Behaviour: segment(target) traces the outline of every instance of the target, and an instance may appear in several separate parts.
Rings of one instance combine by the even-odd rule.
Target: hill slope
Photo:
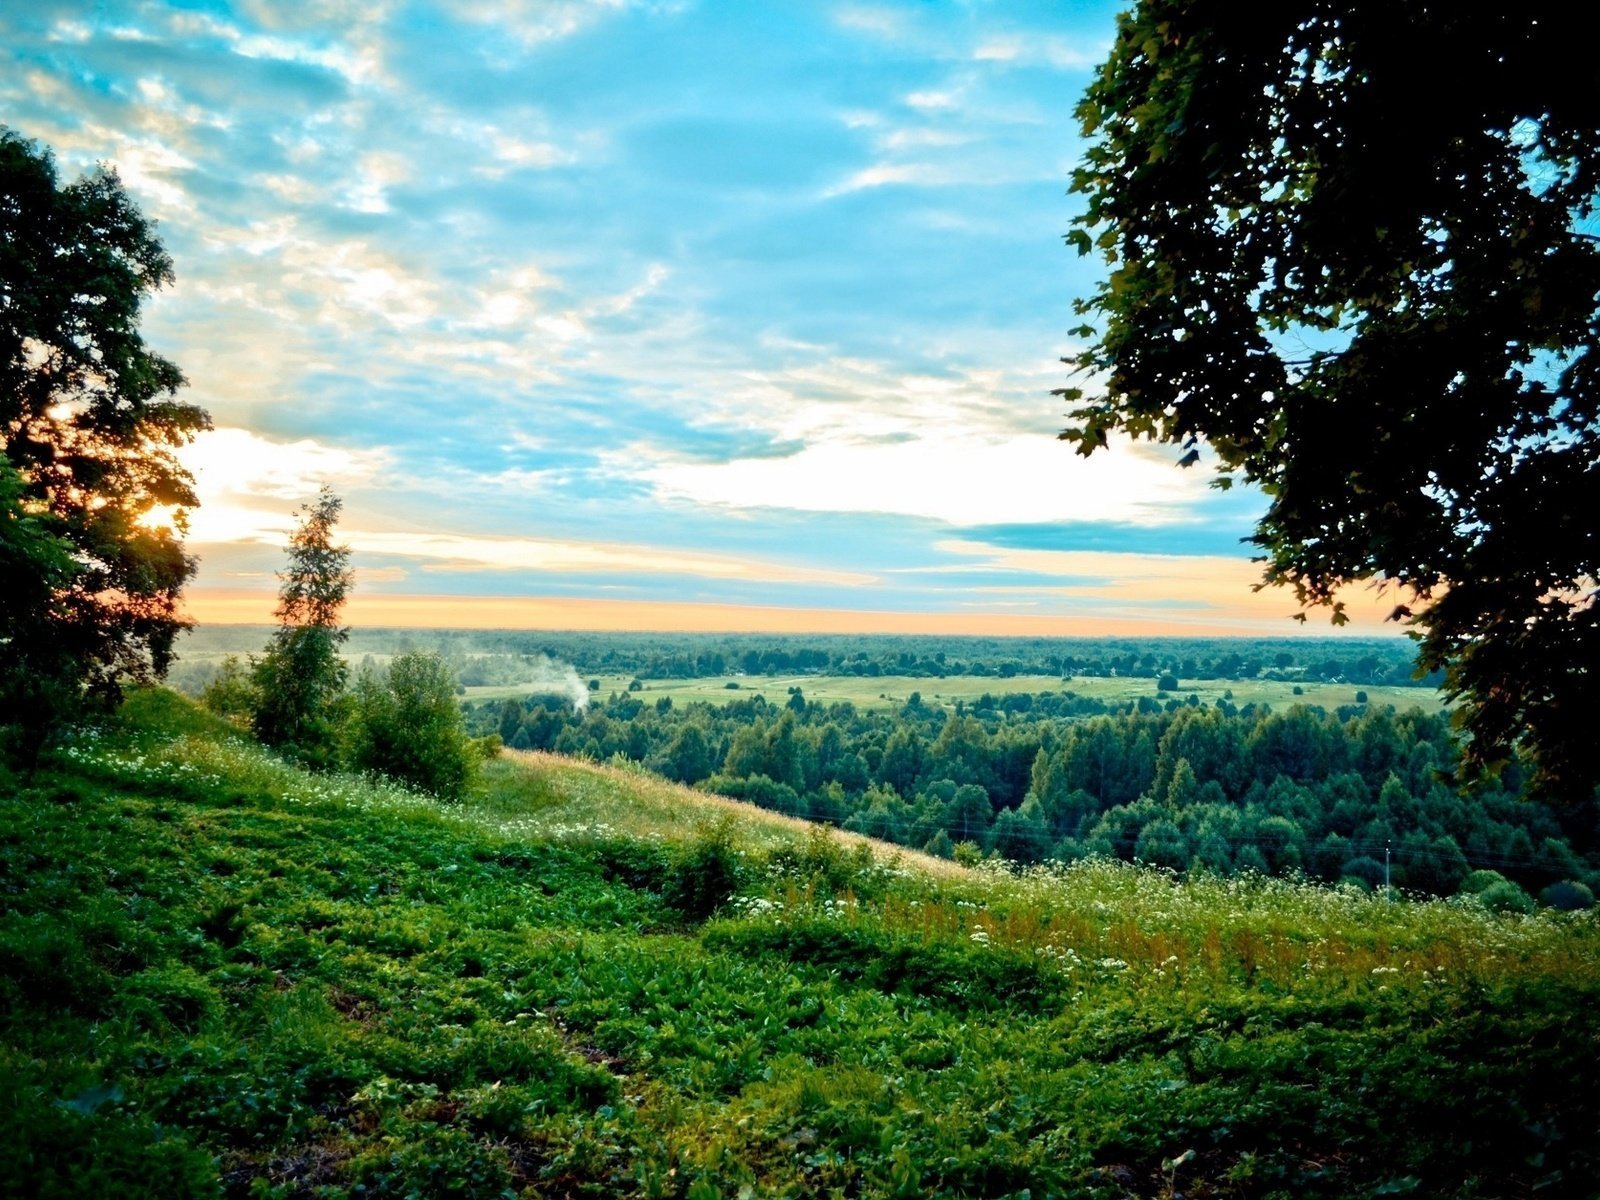
[[[289,769],[164,692],[139,695],[116,727],[77,739],[34,779],[8,784],[0,814],[0,1187],[7,1195],[482,1196],[1363,1195],[1412,1191],[1433,1196],[1590,1195],[1600,1109],[1590,1078],[1600,1034],[1600,933],[1591,917],[1501,918],[1462,904],[1406,904],[1263,881],[1178,884],[1158,874],[1103,864],[1021,877],[914,860],[622,771],[536,755],[493,763],[480,796],[454,810],[391,788]]]

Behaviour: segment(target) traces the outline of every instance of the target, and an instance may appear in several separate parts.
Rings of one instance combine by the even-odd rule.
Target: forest
[[[549,694],[466,705],[469,729],[513,748],[638,764],[668,779],[940,855],[968,859],[990,853],[1018,863],[1111,856],[1184,872],[1258,872],[1444,895],[1493,888],[1491,902],[1526,909],[1535,895],[1556,906],[1586,907],[1599,880],[1594,804],[1555,808],[1526,797],[1517,767],[1464,793],[1454,780],[1460,751],[1446,715],[1374,705],[1271,707],[1158,692],[1118,704],[1078,694],[1069,685],[1036,693],[986,694],[951,707],[925,702],[920,693],[889,709],[808,700],[801,685],[773,698],[740,690],[725,702],[680,704],[637,687],[579,707]],[[1106,656],[1181,667],[1189,648],[1154,643],[1144,650],[1106,648]],[[1234,662],[1274,661],[1271,649],[1243,642],[1227,653]],[[1323,643],[1301,657],[1314,660],[1334,652]]]
[[[1205,679],[1337,680],[1362,685],[1438,687],[1438,673],[1418,675],[1414,646],[1401,638],[1079,638],[784,634],[419,630],[354,627],[350,630],[344,653],[353,660],[380,659],[420,648],[440,653],[465,687],[524,684],[547,670],[550,663],[569,664],[582,675],[617,674],[660,680],[745,675],[812,674],[834,676],[982,677],[1063,676]],[[226,655],[252,652],[267,639],[271,626],[200,626],[184,636],[171,678],[183,690],[198,693]]]

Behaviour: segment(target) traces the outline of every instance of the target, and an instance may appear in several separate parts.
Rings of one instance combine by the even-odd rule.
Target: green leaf
[[[58,1105],[86,1117],[92,1116],[101,1108],[108,1104],[120,1103],[124,1098],[124,1092],[120,1085],[112,1084],[90,1088],[69,1099],[57,1101]]]

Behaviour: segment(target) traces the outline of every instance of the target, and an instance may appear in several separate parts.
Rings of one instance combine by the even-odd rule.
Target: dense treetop
[[[1457,743],[1444,717],[1358,704],[1332,711],[1298,705],[1285,710],[1149,696],[1114,705],[1067,690],[982,696],[952,710],[914,695],[896,711],[817,703],[793,686],[786,696],[749,695],[725,704],[681,703],[643,691],[618,694],[576,712],[566,699],[547,693],[468,706],[468,722],[477,734],[497,734],[510,747],[643,764],[667,778],[937,854],[993,852],[1016,862],[1116,857],[1201,873],[1260,872],[1382,884],[1387,854],[1394,884],[1440,895],[1471,886],[1474,870],[1495,870],[1535,895],[1555,885],[1600,888],[1600,852],[1594,803],[1557,811],[1519,795],[1518,769],[1465,798],[1443,780],[1457,763]]]
[[[174,398],[184,379],[176,366],[147,347],[137,327],[144,299],[172,279],[171,260],[111,169],[103,168],[63,185],[49,152],[0,127],[0,528],[4,628],[0,632],[0,722],[36,723],[83,688],[112,695],[121,680],[162,674],[168,664],[173,638],[185,625],[177,610],[178,593],[195,570],[174,529],[146,520],[162,506],[180,511],[196,503],[191,479],[172,453],[210,423],[204,410]]]
[[[1586,712],[1600,650],[1594,582],[1599,573],[1600,245],[1592,230],[1600,178],[1600,93],[1591,84],[1597,10],[1541,1],[1509,7],[1309,0],[1266,6],[1145,0],[1121,19],[1116,43],[1077,112],[1090,144],[1072,185],[1088,203],[1069,238],[1083,254],[1101,253],[1110,269],[1098,292],[1079,304],[1086,344],[1066,360],[1104,387],[1065,390],[1075,405],[1065,437],[1090,454],[1117,431],[1216,452],[1222,486],[1240,478],[1261,487],[1271,503],[1256,532],[1268,582],[1291,585],[1303,605],[1330,605],[1339,621],[1338,588],[1377,577],[1394,585],[1396,611],[1420,632],[1424,665],[1447,669],[1475,763],[1500,760],[1519,742],[1536,760],[1539,785],[1582,796],[1600,776]]]

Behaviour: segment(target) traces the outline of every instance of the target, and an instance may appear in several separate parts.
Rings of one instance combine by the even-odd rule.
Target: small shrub
[[[95,1089],[107,1096],[103,1106],[84,1094],[62,1103],[45,1103],[8,1081],[0,1087],[0,1099],[6,1114],[4,1139],[0,1139],[0,1189],[9,1195],[52,1198],[129,1196],[212,1197],[217,1195],[216,1171],[213,1156],[143,1118],[118,1115],[118,1093]]]
[[[971,867],[978,865],[983,859],[983,852],[981,846],[971,840],[964,840],[955,844],[952,851],[951,856],[955,862],[962,866]]]
[[[706,920],[738,892],[745,879],[745,868],[734,842],[734,824],[731,818],[724,818],[714,825],[702,826],[695,837],[682,850],[662,888],[662,901],[674,910],[694,920]]]
[[[1368,890],[1379,887],[1383,884],[1385,874],[1383,864],[1368,856],[1357,856],[1346,861],[1341,868],[1341,881],[1355,881]]]
[[[618,881],[633,889],[660,893],[673,873],[675,866],[666,848],[657,843],[624,838],[598,840],[592,844],[592,855],[605,880]]]
[[[196,1032],[207,1018],[215,1016],[221,1006],[220,998],[204,977],[190,968],[178,964],[149,969],[133,976],[125,984],[131,1007],[149,1010],[177,1029],[192,1033]]]
[[[773,854],[771,862],[774,867],[811,885],[822,895],[838,895],[848,890],[859,893],[873,891],[869,876],[875,865],[869,846],[860,842],[852,849],[847,849],[842,840],[827,825],[815,824],[808,831],[805,841],[798,846],[785,848]]]
[[[206,709],[243,727],[248,727],[259,702],[258,694],[251,670],[235,655],[229,655],[222,662],[216,674],[205,686],[200,697],[200,703]]]

